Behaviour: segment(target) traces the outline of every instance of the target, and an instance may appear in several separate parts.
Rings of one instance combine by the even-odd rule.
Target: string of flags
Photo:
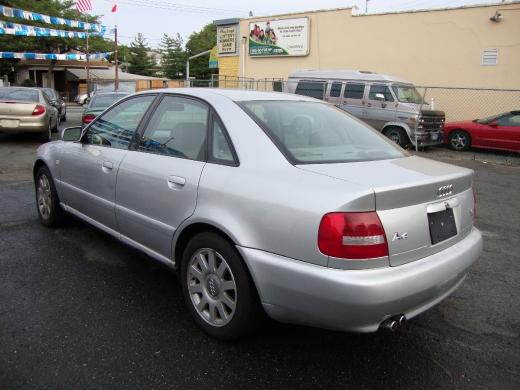
[[[101,35],[98,33],[81,32],[75,31],[61,30],[32,26],[0,21],[0,35],[12,35],[23,36],[46,37],[78,38],[83,39],[87,38],[87,34],[90,34],[90,36],[97,35]]]
[[[0,52],[0,59],[30,59],[45,60],[75,60],[84,61],[88,58],[86,54],[63,54],[45,53],[47,54],[40,53]],[[111,52],[106,52],[104,53],[95,53],[89,54],[89,60],[97,60],[106,59],[110,56]]]
[[[33,12],[0,5],[0,16],[43,22],[47,24],[58,25],[64,25],[72,28],[76,28],[88,31],[96,31],[102,35],[107,31],[107,27],[96,23],[91,23],[46,15]]]

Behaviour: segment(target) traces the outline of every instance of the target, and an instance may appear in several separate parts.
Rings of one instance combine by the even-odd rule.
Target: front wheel
[[[236,249],[226,240],[217,234],[208,232],[199,234],[192,238],[184,251],[181,266],[181,278],[182,288],[186,303],[197,325],[210,335],[216,338],[224,340],[232,340],[237,339],[249,332],[257,325],[261,316],[261,312],[255,288],[246,266]]]
[[[55,227],[60,225],[63,219],[64,212],[61,207],[56,189],[50,172],[47,167],[42,166],[38,171],[35,177],[36,199],[38,215],[41,223],[48,227]]]
[[[449,136],[449,145],[453,150],[460,151],[464,151],[468,150],[471,144],[471,139],[470,135],[466,132],[462,130],[456,130],[451,132]]]
[[[385,131],[385,135],[391,140],[393,141],[400,146],[403,147],[407,146],[410,142],[408,136],[405,131],[401,128],[397,127],[392,127]]]

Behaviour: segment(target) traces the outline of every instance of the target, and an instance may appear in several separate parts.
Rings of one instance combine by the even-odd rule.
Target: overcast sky
[[[247,17],[250,11],[256,16],[341,7],[358,6],[358,13],[365,13],[365,0],[359,0],[258,0],[254,1],[248,0],[132,0],[92,0],[94,14],[103,15],[102,20],[103,24],[112,26],[117,24],[121,42],[126,44],[130,43],[138,32],[142,32],[147,39],[150,46],[156,47],[164,32],[172,36],[178,32],[185,39],[193,32],[216,19],[222,19],[234,17]],[[499,3],[500,0],[491,1],[481,0],[369,0],[368,5],[368,13],[403,10],[453,7],[472,4]],[[118,4],[118,11],[112,15],[111,8],[113,4]]]

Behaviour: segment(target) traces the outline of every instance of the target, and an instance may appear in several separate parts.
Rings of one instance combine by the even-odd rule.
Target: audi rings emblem
[[[445,197],[451,195],[453,192],[453,186],[451,183],[450,185],[442,186],[438,188],[437,193],[437,197]]]

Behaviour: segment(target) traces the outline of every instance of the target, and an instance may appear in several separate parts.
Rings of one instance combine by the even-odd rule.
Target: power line
[[[245,14],[249,11],[244,10],[216,8],[193,5],[174,3],[158,0],[119,0],[118,3],[136,7],[141,7],[170,10],[174,11],[201,14],[223,14],[227,15],[234,14]],[[105,0],[103,1],[112,3],[114,0]]]

